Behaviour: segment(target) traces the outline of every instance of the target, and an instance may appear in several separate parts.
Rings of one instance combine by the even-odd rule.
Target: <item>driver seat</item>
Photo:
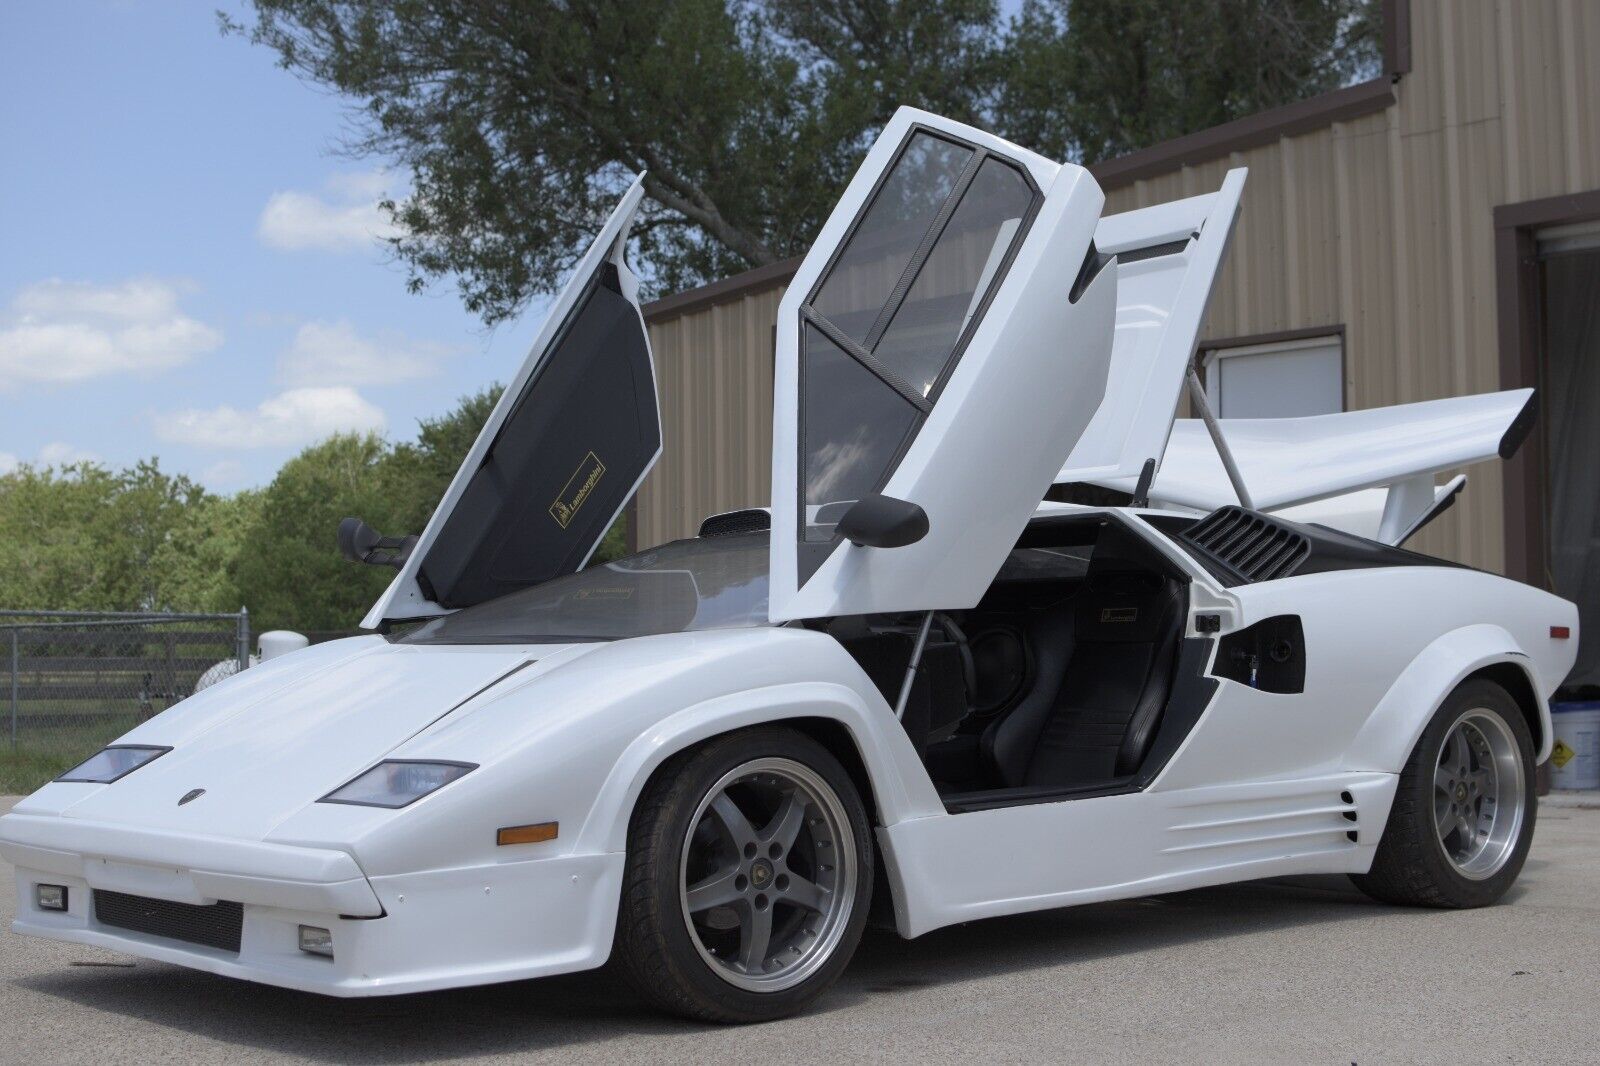
[[[1136,773],[1150,750],[1173,683],[1187,600],[1183,584],[1152,569],[1143,559],[1149,549],[1115,523],[1106,524],[1091,556],[1084,587],[1065,609],[1040,618],[1030,634],[1038,670],[1035,688],[1012,712],[985,731],[981,748],[998,787],[1061,788],[1107,783]],[[1071,611],[1070,636],[1065,613]]]

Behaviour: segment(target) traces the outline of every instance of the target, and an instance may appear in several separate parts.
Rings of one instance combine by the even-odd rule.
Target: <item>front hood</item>
[[[526,664],[560,648],[426,647],[390,644],[380,637],[364,637],[323,645],[250,670],[189,699],[135,729],[119,742],[171,746],[173,750],[111,785],[51,784],[36,797],[65,816],[226,837],[264,839],[277,824],[359,773],[461,703]],[[181,807],[177,801],[192,789],[205,789],[204,795]]]

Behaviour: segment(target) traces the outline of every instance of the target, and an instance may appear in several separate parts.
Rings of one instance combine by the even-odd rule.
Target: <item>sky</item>
[[[248,11],[232,0],[9,0],[0,6],[0,470],[89,459],[117,469],[149,456],[221,493],[266,484],[285,459],[332,432],[374,430],[398,440],[414,437],[418,419],[445,413],[460,397],[512,376],[540,323],[545,302],[491,332],[464,310],[449,280],[420,295],[406,292],[406,271],[386,251],[379,198],[405,194],[404,176],[386,173],[381,160],[348,158],[339,147],[349,130],[348,103],[275,67],[271,52],[217,31],[218,7],[247,22]]]

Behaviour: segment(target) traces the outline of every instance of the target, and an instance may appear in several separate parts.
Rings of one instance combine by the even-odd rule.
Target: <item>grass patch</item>
[[[66,770],[76,765],[138,724],[141,715],[135,713],[99,715],[97,720],[80,724],[52,720],[48,726],[29,721],[30,714],[25,712],[19,716],[16,744],[12,745],[8,733],[9,721],[0,720],[0,794],[19,795],[30,793]]]

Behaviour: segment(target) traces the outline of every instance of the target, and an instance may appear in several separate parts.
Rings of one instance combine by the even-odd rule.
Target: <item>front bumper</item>
[[[339,996],[385,995],[542,976],[599,967],[609,955],[624,862],[621,854],[575,855],[367,879],[351,856],[341,851],[172,834],[53,816],[10,814],[0,819],[0,855],[16,866],[17,909],[12,931],[105,948],[263,983]],[[192,905],[227,900],[243,904],[240,951],[229,951],[106,925],[95,916],[93,893],[96,888]],[[331,959],[298,950],[299,924],[330,929],[335,953]],[[63,913],[37,907],[35,886],[41,883],[67,885],[69,909]]]

